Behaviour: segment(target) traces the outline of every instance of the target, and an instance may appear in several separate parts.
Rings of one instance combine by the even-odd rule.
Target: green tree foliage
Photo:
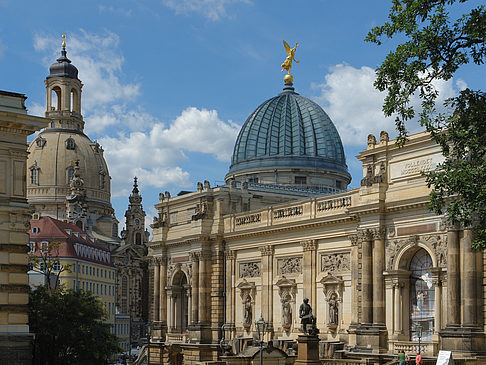
[[[120,351],[116,336],[110,333],[110,325],[103,322],[105,314],[99,300],[89,292],[81,291],[64,290],[48,291],[45,287],[41,286],[30,293],[30,299],[29,324],[31,331],[35,333],[34,350],[34,364],[48,364],[52,365],[63,364],[105,364],[116,353]]]
[[[387,92],[383,108],[385,116],[394,116],[399,135],[398,142],[401,146],[406,140],[407,132],[405,122],[418,116],[420,122],[442,148],[446,160],[436,170],[425,174],[427,183],[432,189],[430,207],[439,214],[445,213],[450,223],[475,227],[474,246],[486,248],[486,97],[483,92],[466,89],[457,96],[446,101],[444,105],[445,112],[439,112],[436,103],[439,94],[433,83],[439,80],[449,81],[458,69],[469,63],[482,65],[486,58],[486,5],[472,5],[466,0],[393,0],[388,22],[371,30],[365,40],[381,45],[385,38],[394,38],[401,42],[394,51],[390,52],[376,71],[377,75],[375,86],[378,90]],[[421,101],[420,110],[416,111],[411,103],[412,95],[418,95]]]

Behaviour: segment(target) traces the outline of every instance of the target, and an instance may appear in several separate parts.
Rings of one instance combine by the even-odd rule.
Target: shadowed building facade
[[[28,316],[28,260],[27,256],[29,237],[27,232],[29,228],[30,212],[26,197],[26,187],[25,176],[27,156],[27,136],[47,126],[47,119],[27,115],[27,111],[24,104],[26,97],[22,94],[0,91],[0,364],[32,364],[32,346],[33,334],[29,333]]]
[[[296,94],[291,83],[287,82],[282,93],[265,102],[252,113],[242,128],[236,142],[232,162],[224,186],[211,187],[209,182],[199,183],[196,191],[172,198],[170,194],[160,195],[153,227],[154,239],[149,243],[150,317],[153,322],[151,357],[153,363],[214,361],[223,358],[230,363],[238,361],[231,356],[244,352],[256,336],[255,322],[261,315],[269,324],[265,338],[290,355],[292,346],[300,332],[299,304],[307,297],[317,318],[323,358],[339,350],[342,356],[359,357],[388,357],[400,350],[415,351],[420,337],[422,353],[433,355],[441,349],[452,350],[458,356],[473,357],[484,352],[485,303],[484,298],[484,253],[471,250],[472,231],[468,228],[448,227],[443,218],[427,210],[430,190],[420,172],[435,168],[443,159],[440,149],[425,132],[413,135],[403,148],[398,148],[385,131],[377,138],[371,134],[366,142],[366,149],[357,156],[363,167],[363,177],[359,188],[347,191],[346,187],[350,180],[339,136],[327,115],[318,105]]]

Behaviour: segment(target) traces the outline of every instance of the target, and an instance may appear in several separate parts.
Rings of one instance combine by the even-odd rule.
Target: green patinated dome
[[[235,144],[231,165],[227,176],[245,171],[266,168],[313,168],[329,170],[349,176],[342,144],[340,137],[334,125],[329,117],[319,105],[295,92],[292,83],[286,83],[282,93],[264,102],[251,114],[242,127]]]

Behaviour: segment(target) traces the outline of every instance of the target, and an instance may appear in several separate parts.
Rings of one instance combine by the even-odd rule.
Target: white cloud
[[[162,122],[154,122],[150,129],[147,133],[136,131],[130,133],[120,132],[118,136],[104,137],[100,141],[105,149],[105,155],[112,178],[116,185],[112,188],[114,196],[126,195],[129,191],[126,187],[130,180],[136,175],[148,185],[160,188],[169,185],[176,185],[180,187],[188,187],[192,185],[189,179],[189,173],[179,167],[178,163],[186,158],[185,152],[195,152],[209,154],[222,161],[228,161],[231,155],[234,142],[239,129],[238,125],[230,121],[224,122],[219,119],[216,111],[190,107],[184,110],[167,128]]]
[[[373,133],[376,137],[382,129],[388,131],[391,135],[395,135],[395,129],[394,118],[385,118],[382,111],[385,94],[378,91],[373,85],[376,77],[375,72],[372,68],[365,66],[358,68],[345,64],[340,64],[330,67],[329,72],[325,77],[324,83],[312,86],[320,90],[320,94],[314,99],[322,105],[336,126],[345,145],[354,146],[363,146],[366,142],[367,135]],[[438,103],[457,94],[453,80],[434,82],[435,89],[439,91]],[[410,132],[416,132],[422,129],[416,122],[412,122],[407,125]],[[418,107],[421,101],[415,96],[412,100],[412,105]],[[466,85],[462,80],[458,80],[456,84],[458,88],[462,88]]]
[[[226,18],[230,17],[227,10],[227,7],[232,4],[239,3],[244,3],[248,4],[249,0],[163,0],[162,3],[166,6],[174,10],[176,14],[180,14],[197,13],[213,21],[216,21],[222,18]]]

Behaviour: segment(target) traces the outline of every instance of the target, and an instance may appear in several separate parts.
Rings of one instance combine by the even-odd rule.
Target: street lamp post
[[[263,345],[264,335],[266,331],[268,323],[264,321],[263,317],[261,315],[259,320],[255,322],[255,325],[257,329],[257,332],[260,344],[260,365],[263,365]]]
[[[150,365],[150,350],[151,332],[151,328],[152,324],[151,322],[147,322],[146,326],[147,340],[147,365]]]
[[[421,346],[422,330],[422,325],[420,324],[419,323],[416,327],[418,338],[419,345],[418,348],[418,352],[420,355],[421,351]]]

